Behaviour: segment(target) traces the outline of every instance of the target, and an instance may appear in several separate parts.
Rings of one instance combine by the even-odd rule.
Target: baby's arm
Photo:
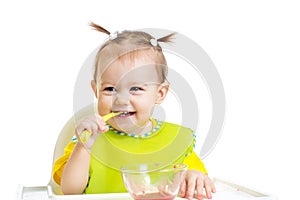
[[[75,147],[70,157],[65,166],[62,174],[61,183],[62,192],[65,194],[82,194],[84,191],[88,182],[89,172],[90,157],[89,153],[85,148],[79,141],[75,146]]]
[[[78,139],[80,134],[80,133],[85,130],[93,133],[85,144],[84,144],[79,140],[75,146],[73,151],[70,157],[65,166],[62,174],[61,183],[62,192],[65,194],[82,194],[87,186],[89,177],[90,153],[89,153],[93,145],[100,133],[105,132],[109,129],[108,128],[105,123],[103,119],[99,116],[94,115],[86,118],[77,125],[76,130],[76,134]]]

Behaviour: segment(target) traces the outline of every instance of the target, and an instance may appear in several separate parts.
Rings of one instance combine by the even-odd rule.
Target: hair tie
[[[156,39],[152,38],[150,41],[151,45],[155,47],[158,45],[158,41]]]
[[[116,39],[118,35],[118,32],[113,32],[115,33],[110,33],[109,35],[109,39],[112,40]]]

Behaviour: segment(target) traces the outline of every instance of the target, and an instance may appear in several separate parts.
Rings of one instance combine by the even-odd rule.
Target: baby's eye
[[[139,94],[143,92],[145,90],[143,88],[139,87],[131,87],[130,89],[130,93],[133,94]]]
[[[113,87],[107,87],[103,89],[105,90],[103,91],[108,91],[115,92],[117,90]]]
[[[117,89],[116,91],[116,88],[112,87],[105,87],[103,90],[104,94],[112,94],[116,93]]]
[[[141,87],[131,87],[130,91],[138,91],[143,90]]]

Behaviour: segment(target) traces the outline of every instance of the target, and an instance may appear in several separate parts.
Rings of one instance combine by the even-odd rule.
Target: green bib
[[[120,169],[123,165],[137,163],[161,162],[170,163],[182,163],[187,153],[192,152],[194,143],[193,131],[185,127],[174,124],[164,122],[157,131],[147,137],[141,138],[136,138],[128,136],[120,135],[112,130],[100,135],[94,144],[92,149],[89,174],[90,177],[88,186],[85,190],[85,193],[107,193],[126,192],[120,171]]]

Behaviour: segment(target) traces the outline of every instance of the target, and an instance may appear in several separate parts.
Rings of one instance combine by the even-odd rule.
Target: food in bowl
[[[178,194],[181,182],[183,181],[187,167],[186,165],[182,164],[155,163],[149,163],[147,164],[134,164],[123,166],[121,169],[121,171],[124,183],[127,190],[130,194],[133,199],[138,200],[171,200],[175,199]]]

